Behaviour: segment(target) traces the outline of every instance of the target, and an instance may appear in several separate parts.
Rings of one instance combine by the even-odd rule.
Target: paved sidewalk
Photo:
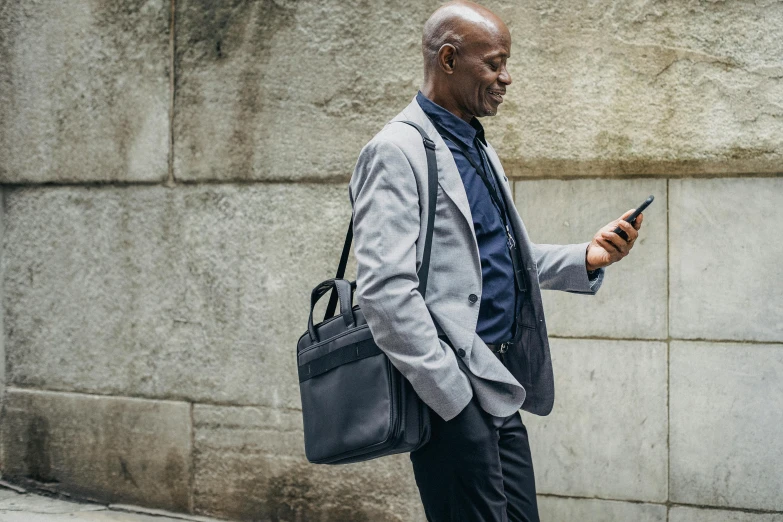
[[[216,519],[205,517],[179,514],[133,506],[117,505],[108,505],[60,500],[23,491],[18,492],[0,485],[0,522],[181,522],[186,521],[209,522],[220,522]]]

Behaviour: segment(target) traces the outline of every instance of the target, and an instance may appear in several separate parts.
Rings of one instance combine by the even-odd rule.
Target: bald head
[[[494,115],[502,102],[511,78],[506,67],[507,60],[510,56],[511,39],[510,32],[502,20],[489,10],[475,3],[464,1],[449,2],[437,9],[425,23],[422,40],[422,47],[424,58],[424,83],[421,90],[426,97],[468,122],[474,117]]]
[[[476,3],[463,1],[454,1],[445,4],[436,10],[430,17],[424,25],[422,41],[422,50],[424,58],[425,77],[432,67],[436,67],[438,54],[443,45],[448,44],[458,50],[467,49],[474,44],[480,44],[488,39],[496,38],[504,33],[508,35],[508,30],[503,21],[488,9]]]

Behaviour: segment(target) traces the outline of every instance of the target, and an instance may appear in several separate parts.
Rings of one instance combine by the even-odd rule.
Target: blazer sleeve
[[[598,269],[597,276],[594,280],[589,280],[585,263],[585,254],[588,242],[564,245],[538,244],[532,244],[533,253],[538,269],[539,284],[542,289],[561,290],[567,292],[594,295],[603,283],[605,268]]]
[[[463,408],[473,394],[468,378],[462,371],[451,348],[437,336],[437,330],[418,288],[416,245],[421,225],[419,194],[415,175],[408,159],[396,144],[376,139],[366,145],[360,155],[349,185],[349,194],[353,208],[354,251],[357,262],[357,299],[377,346],[389,357],[392,364],[406,377],[423,401],[445,420],[455,417]]]

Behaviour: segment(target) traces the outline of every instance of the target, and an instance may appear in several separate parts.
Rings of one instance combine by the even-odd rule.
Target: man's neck
[[[441,89],[437,89],[434,85],[426,83],[421,89],[420,89],[423,95],[433,102],[442,107],[459,118],[468,123],[469,123],[473,120],[474,116],[463,111],[458,107],[450,93],[445,92]]]

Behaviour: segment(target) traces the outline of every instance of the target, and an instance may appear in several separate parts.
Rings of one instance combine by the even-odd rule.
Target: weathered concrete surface
[[[779,104],[783,73],[780,65],[782,16],[780,3],[729,2],[696,7],[635,1],[620,6],[604,1],[509,5],[487,2],[507,21],[515,38],[510,72],[516,79],[497,120],[487,119],[490,133],[512,175],[545,176],[636,174],[746,173],[779,171],[783,126]],[[421,79],[420,26],[438,3],[284,2],[241,2],[224,6],[202,0],[177,1],[176,23],[175,168],[179,179],[291,179],[348,176],[361,145],[414,96]],[[124,0],[119,3],[3,2],[0,95],[0,180],[18,182],[114,180],[152,181],[166,178],[169,134],[169,2]]]
[[[439,2],[363,2],[355,1],[255,2],[244,0],[225,5],[205,0],[177,1],[176,56],[177,85],[175,103],[175,176],[179,179],[290,179],[338,177],[348,179],[362,145],[415,96],[421,77],[420,39],[423,23]]]
[[[671,508],[669,519],[670,522],[783,522],[783,514],[772,514],[752,513],[714,509],[703,509],[675,506]]]
[[[742,173],[779,172],[783,153],[783,109],[779,103],[783,93],[783,41],[777,37],[783,29],[783,5],[779,2],[673,2],[634,0],[629,2],[560,0],[551,2],[490,3],[510,25],[513,43],[510,73],[517,82],[509,87],[507,99],[487,135],[497,143],[500,155],[509,161],[511,175],[542,176],[637,174],[687,175],[697,173]]]
[[[549,522],[666,522],[666,507],[662,505],[589,499],[581,499],[539,496],[538,501],[540,520]]]
[[[5,301],[9,384],[27,387],[121,395],[300,408],[300,400],[294,353],[297,339],[306,329],[311,289],[335,274],[351,211],[345,186],[289,184],[191,186],[168,189],[162,187],[14,189],[7,194],[5,253]],[[329,300],[325,297],[316,309],[319,321]],[[355,279],[353,262],[346,273]]]
[[[2,329],[2,325],[4,325],[4,307],[0,304],[0,330],[4,332],[0,336],[0,407],[1,405],[5,391],[6,379],[5,333]],[[5,215],[5,200],[2,188],[0,188],[0,259],[4,259],[3,242]],[[3,450],[0,444],[0,477],[3,467]],[[0,303],[2,302],[4,284],[0,284]],[[2,262],[0,262],[0,282],[4,279],[2,268]]]
[[[485,3],[507,21],[514,39],[510,69],[514,81],[497,118],[486,118],[489,140],[495,143],[512,176],[549,176],[779,172],[783,151],[783,112],[778,101],[783,95],[783,42],[774,36],[783,31],[783,6],[777,2],[667,3],[638,0],[618,4],[612,0],[560,2]],[[317,177],[347,179],[362,145],[415,96],[421,80],[420,33],[423,22],[439,2],[361,2],[357,1],[255,2],[245,0],[222,6],[203,0],[177,1],[176,43],[175,174],[179,179],[297,179]]]
[[[783,219],[783,177],[754,179],[720,179],[672,180],[670,186],[670,202],[671,242],[670,246],[671,292],[670,310],[671,334],[675,338],[732,340],[783,341],[783,243],[778,225]]]
[[[528,425],[538,493],[607,498],[611,499],[661,502],[667,500],[667,423],[666,344],[656,342],[600,341],[552,339],[552,353],[557,395],[553,411],[546,418],[523,413],[523,421]]]
[[[596,295],[591,296],[551,291],[543,292],[547,328],[550,335],[666,339],[667,281],[667,255],[666,180],[584,180],[567,180],[514,181],[515,202],[532,240],[537,243],[567,244],[590,241],[599,229],[628,210],[637,206],[652,193],[656,199],[645,212],[640,236],[629,256],[607,268],[603,285]]]
[[[0,182],[22,182],[26,183],[106,180],[149,181],[163,180],[168,176],[169,130],[169,44],[170,2],[166,0],[120,0],[89,2],[64,1],[22,2],[9,0],[0,2],[0,168]]]
[[[181,511],[188,510],[191,442],[190,407],[187,403],[92,396],[76,394],[29,391],[9,388],[0,425],[6,458],[3,473],[4,477],[35,481],[81,497],[99,500],[132,503]]]
[[[671,501],[692,504],[783,511],[783,446],[779,443],[783,424],[783,346],[776,345],[712,343],[675,341],[671,343],[670,437]]]
[[[194,492],[195,510],[200,513],[243,520],[315,520],[348,522],[425,521],[408,454],[402,454],[350,465],[328,466],[309,464],[304,455],[301,412],[261,408],[208,406],[196,405],[194,409],[195,443],[194,463],[195,471]]]

